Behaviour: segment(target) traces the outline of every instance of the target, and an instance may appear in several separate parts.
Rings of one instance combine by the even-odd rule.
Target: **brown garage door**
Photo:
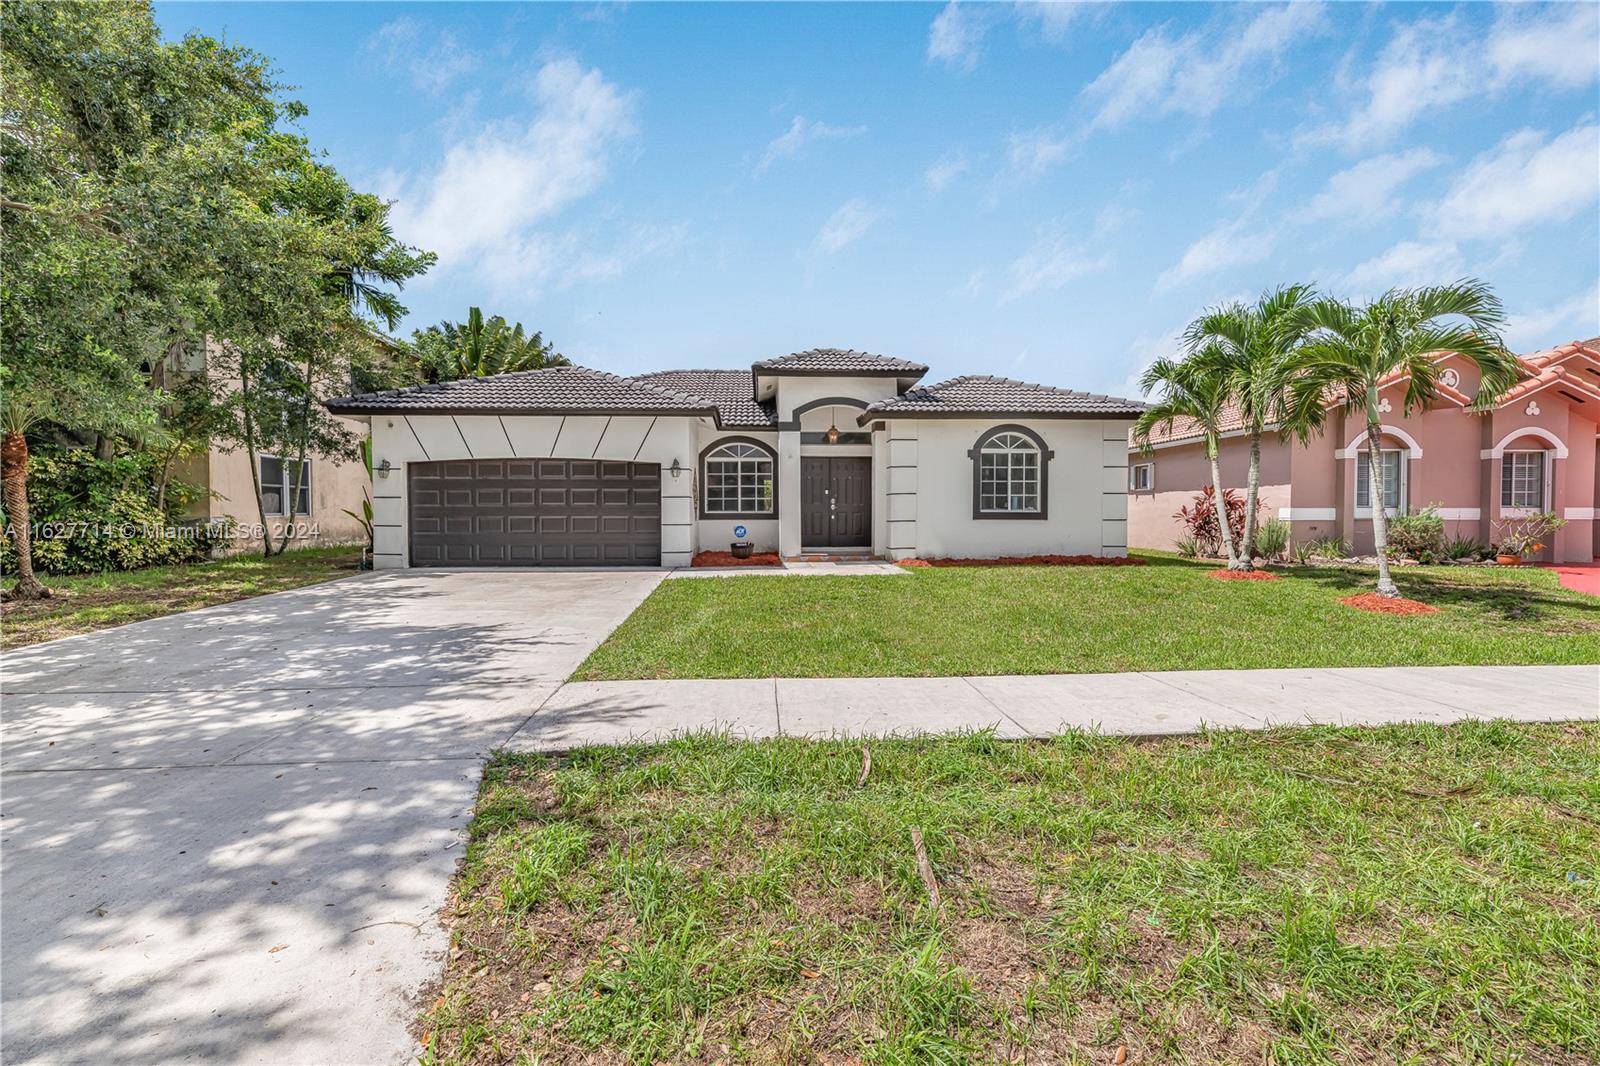
[[[553,459],[541,460],[510,459],[409,463],[410,555],[413,566],[660,565],[660,474],[656,464]]]

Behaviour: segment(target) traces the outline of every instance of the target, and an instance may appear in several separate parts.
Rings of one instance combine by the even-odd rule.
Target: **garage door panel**
[[[658,565],[660,557],[660,469],[657,465],[593,460],[527,460],[495,459],[408,464],[412,564],[417,566]]]

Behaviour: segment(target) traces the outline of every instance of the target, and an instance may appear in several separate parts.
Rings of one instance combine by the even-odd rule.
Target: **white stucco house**
[[[498,375],[331,400],[330,411],[369,420],[373,446],[376,566],[617,565],[681,567],[701,550],[725,550],[737,539],[785,557],[861,554],[888,559],[1062,554],[1124,556],[1127,543],[1127,433],[1142,407],[1133,401],[984,376],[966,376],[923,387],[926,366],[905,360],[840,349],[814,349],[754,363],[748,370],[673,370],[623,377],[575,366]]]

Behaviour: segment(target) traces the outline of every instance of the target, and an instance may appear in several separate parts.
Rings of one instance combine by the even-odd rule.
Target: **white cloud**
[[[1051,44],[1058,44],[1065,40],[1068,28],[1084,12],[1091,10],[1091,5],[1070,0],[1043,0],[1043,2],[1024,2],[1016,4],[1015,9],[1019,20],[1035,27],[1040,37]]]
[[[638,263],[681,246],[688,235],[687,225],[661,226],[653,224],[638,224],[624,227],[621,232],[606,232],[595,228],[571,229],[559,233],[535,232],[512,236],[484,253],[478,262],[487,283],[495,294],[518,296],[549,287],[560,291],[579,283],[609,280],[619,276]]]
[[[1005,286],[998,299],[1003,304],[1036,293],[1056,291],[1075,279],[1105,267],[1108,261],[1105,256],[1096,256],[1086,248],[1070,241],[1061,235],[1053,235],[1042,240],[1027,254],[1011,262],[1007,268]]]
[[[768,144],[755,168],[755,173],[760,174],[779,160],[794,160],[802,157],[811,145],[819,141],[845,139],[865,133],[865,126],[843,127],[810,120],[796,114],[787,130]]]
[[[1062,162],[1070,153],[1074,144],[1072,138],[1053,128],[1043,127],[1010,135],[1007,154],[1009,172],[1014,177],[1026,180],[1034,178]]]
[[[1509,316],[1505,331],[1508,342],[1516,351],[1532,351],[1578,339],[1587,339],[1600,335],[1600,281],[1564,301]]]
[[[937,195],[969,169],[969,164],[964,154],[956,153],[944,157],[929,166],[923,173],[923,184],[930,194]]]
[[[976,68],[982,41],[988,29],[988,19],[981,7],[958,4],[955,0],[950,0],[930,24],[926,56],[930,62],[941,62],[969,73]]]
[[[1294,43],[1322,29],[1324,12],[1315,4],[1294,4],[1260,10],[1241,31],[1235,19],[1220,19],[1207,27],[1173,38],[1164,26],[1147,31],[1081,92],[1095,108],[1090,128],[1112,128],[1136,118],[1172,113],[1209,116],[1229,102],[1237,102],[1252,95],[1271,79],[1282,56]]]
[[[1347,120],[1307,132],[1301,139],[1311,143],[1339,143],[1351,151],[1390,139],[1425,114],[1475,97],[1493,95],[1524,84],[1539,88],[1580,88],[1600,77],[1600,6],[1581,3],[1537,8],[1530,5],[1505,5],[1485,39],[1472,34],[1457,15],[1419,19],[1398,29],[1358,88],[1364,99]]]
[[[606,79],[598,69],[585,69],[571,58],[548,61],[533,80],[537,112],[531,122],[496,122],[449,146],[439,167],[431,174],[402,179],[394,216],[396,232],[407,241],[438,252],[444,267],[458,265],[532,237],[528,229],[551,218],[565,206],[589,194],[605,180],[613,153],[634,134],[634,97]]]
[[[1357,298],[1374,296],[1392,288],[1444,284],[1461,277],[1463,272],[1461,253],[1454,241],[1401,241],[1381,254],[1358,265],[1341,279],[1341,285]]]
[[[1277,235],[1270,230],[1255,228],[1246,219],[1236,219],[1220,224],[1190,245],[1178,263],[1163,273],[1157,280],[1156,289],[1165,289],[1213,273],[1240,266],[1248,266],[1265,260],[1272,253]]]
[[[881,217],[880,213],[871,208],[862,200],[858,198],[846,202],[825,222],[814,239],[812,246],[814,252],[829,255],[836,253],[866,234]]]
[[[1445,157],[1426,147],[1372,157],[1332,175],[1324,188],[1309,204],[1309,214],[1314,218],[1346,218],[1359,221],[1379,218],[1392,214],[1397,208],[1395,196],[1399,189],[1418,175],[1445,162]]]
[[[379,59],[388,69],[403,72],[421,89],[434,94],[441,92],[459,77],[476,69],[477,60],[450,31],[433,29],[408,16],[402,16],[383,25],[365,40],[363,50]]]
[[[1456,239],[1509,237],[1525,226],[1564,220],[1584,210],[1594,210],[1600,202],[1600,126],[1592,123],[1572,129],[1549,141],[1541,131],[1523,130],[1509,136],[1493,149],[1478,156],[1456,180],[1433,214],[1432,230]]]

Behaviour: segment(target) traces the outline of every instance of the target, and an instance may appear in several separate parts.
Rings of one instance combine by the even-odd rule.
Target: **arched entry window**
[[[974,485],[973,518],[1001,518],[1042,519],[1047,516],[1047,466],[1052,454],[1038,434],[1024,426],[1008,425],[993,428],[983,435],[969,454],[974,463]]]
[[[702,471],[701,512],[704,517],[770,517],[776,512],[775,455],[764,445],[752,439],[734,439],[714,443],[703,452]]]

